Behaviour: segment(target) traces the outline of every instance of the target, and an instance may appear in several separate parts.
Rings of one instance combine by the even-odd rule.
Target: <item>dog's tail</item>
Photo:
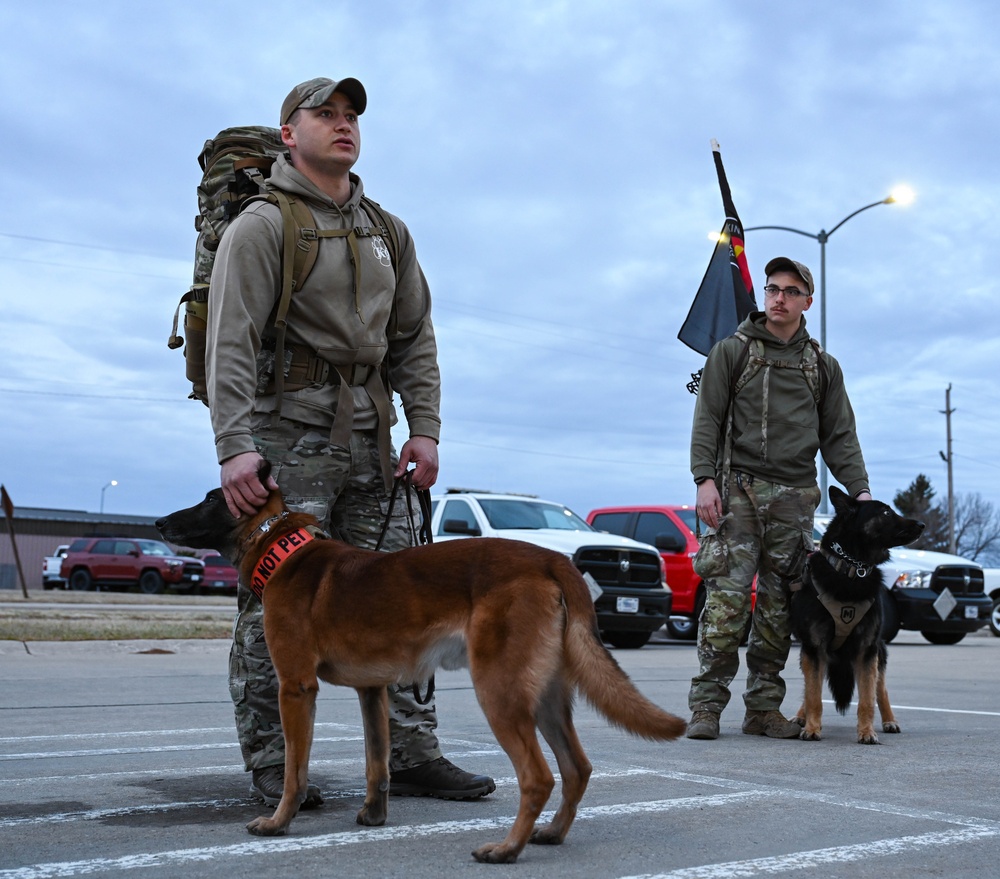
[[[569,676],[573,683],[591,705],[611,723],[634,735],[653,740],[673,740],[686,731],[686,721],[663,710],[644,696],[604,646],[598,631],[591,596],[583,580],[573,571],[562,584],[567,614],[567,622],[564,636]]]
[[[846,713],[851,704],[855,688],[855,679],[853,667],[849,661],[834,657],[832,661],[828,664],[827,677],[831,693],[834,698],[836,710],[842,715]]]

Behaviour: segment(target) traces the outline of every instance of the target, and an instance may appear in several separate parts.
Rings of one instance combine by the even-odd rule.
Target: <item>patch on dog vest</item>
[[[835,635],[830,647],[835,650],[842,646],[853,630],[869,611],[874,604],[874,599],[867,599],[850,603],[838,601],[821,589],[812,576],[807,559],[802,574],[802,580],[810,583],[815,591],[818,598],[834,620],[835,628]],[[791,591],[798,591],[801,587],[801,581],[791,585]]]
[[[313,535],[303,529],[298,529],[284,535],[270,545],[256,565],[249,587],[259,599],[263,600],[263,593],[267,582],[281,564],[290,556],[314,539]]]

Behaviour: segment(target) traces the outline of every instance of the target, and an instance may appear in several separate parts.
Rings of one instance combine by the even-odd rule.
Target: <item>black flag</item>
[[[726,217],[710,262],[685,321],[677,338],[699,353],[707,355],[716,342],[731,335],[746,316],[757,308],[753,293],[752,281],[745,254],[743,227],[732,201],[732,197],[722,162],[718,142],[711,141]]]

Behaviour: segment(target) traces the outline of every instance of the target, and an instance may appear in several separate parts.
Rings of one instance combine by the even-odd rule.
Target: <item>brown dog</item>
[[[483,863],[513,863],[527,842],[559,845],[569,831],[592,771],[572,723],[573,692],[579,690],[610,722],[635,735],[655,740],[672,740],[684,732],[686,722],[649,702],[601,644],[590,592],[575,566],[561,554],[517,541],[485,538],[417,547],[392,553],[371,552],[316,535],[317,519],[289,511],[277,491],[255,515],[233,519],[218,488],[197,505],[160,519],[156,525],[166,540],[192,548],[214,548],[231,559],[240,571],[240,581],[263,594],[265,636],[279,682],[279,709],[287,747],[283,796],[273,816],[254,819],[247,829],[258,836],[283,834],[305,797],[318,680],[356,688],[361,703],[366,753],[366,798],[356,820],[362,825],[383,825],[387,817],[390,745],[386,685],[426,681],[437,667],[469,667],[477,698],[497,739],[514,764],[521,792],[518,815],[505,840],[478,848],[472,855]],[[554,752],[562,778],[562,801],[550,825],[534,827],[555,783],[537,740],[536,726]],[[394,609],[392,626],[383,624],[386,606]]]

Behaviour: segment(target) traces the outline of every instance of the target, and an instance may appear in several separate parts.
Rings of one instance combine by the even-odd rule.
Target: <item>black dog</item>
[[[876,700],[885,733],[901,732],[889,702],[885,682],[887,651],[881,636],[883,591],[883,576],[878,566],[888,560],[890,547],[907,545],[918,538],[924,527],[922,522],[902,517],[880,501],[856,501],[834,486],[828,491],[836,513],[825,532],[819,550],[808,557],[800,584],[792,584],[791,628],[801,644],[801,666],[805,679],[805,697],[796,719],[803,728],[801,740],[821,740],[822,686],[825,675],[839,713],[845,714],[858,684],[858,742],[865,744],[880,743],[873,725]]]

